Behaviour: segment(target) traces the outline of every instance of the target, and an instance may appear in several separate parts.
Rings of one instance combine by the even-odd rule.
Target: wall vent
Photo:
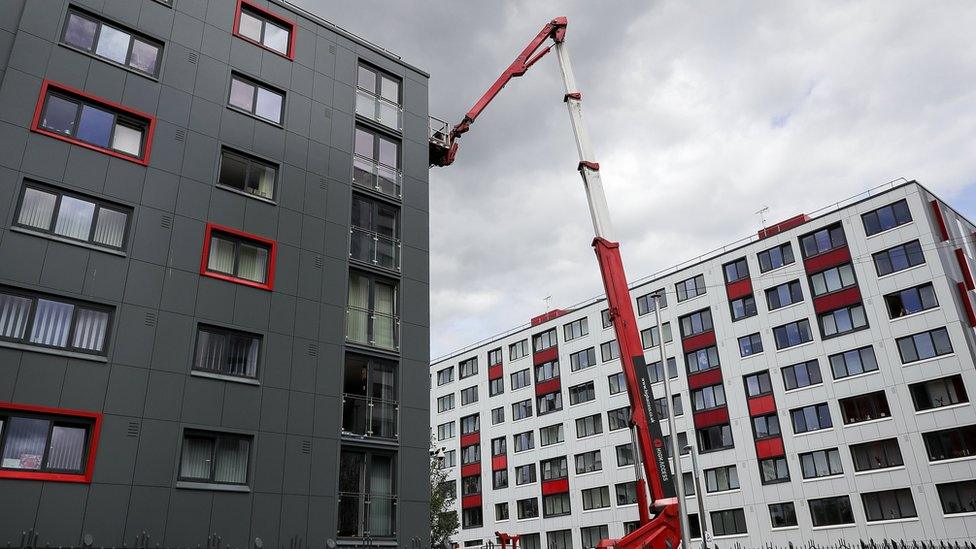
[[[325,107],[324,114],[325,118],[330,119],[332,118],[332,109],[327,107],[326,109]]]
[[[307,352],[308,356],[316,357],[317,356],[319,351],[319,347],[318,344],[314,343],[309,343],[308,345]]]
[[[189,52],[187,58],[188,62],[192,64],[196,64],[198,61],[198,54],[194,52]]]
[[[127,428],[126,436],[131,437],[138,437],[140,432],[140,423],[136,421],[129,421]]]
[[[163,215],[161,218],[161,227],[165,229],[171,229],[173,224],[173,217],[168,215]]]
[[[327,187],[327,181],[325,177],[320,177],[320,188],[322,189],[326,189]]]
[[[185,140],[186,136],[186,131],[182,129],[178,129],[175,133],[174,139],[177,141],[181,142]]]
[[[145,316],[145,325],[149,327],[153,327],[156,325],[158,317],[157,318],[157,313],[153,312],[147,312]]]
[[[324,257],[319,255],[315,255],[317,256],[314,256],[314,264],[316,268],[322,268],[324,265]]]
[[[330,44],[329,49],[329,53],[335,55],[337,50],[336,51],[336,47],[334,44]]]
[[[301,443],[301,453],[306,455],[310,454],[311,448],[311,441],[309,440],[302,440]]]

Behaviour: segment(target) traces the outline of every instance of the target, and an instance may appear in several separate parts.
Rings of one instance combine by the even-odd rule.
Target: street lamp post
[[[688,445],[684,449],[690,452],[692,463],[692,471],[698,506],[698,518],[700,527],[701,539],[701,545],[702,549],[707,549],[706,538],[707,529],[705,515],[704,500],[700,483],[700,474],[695,447]]]

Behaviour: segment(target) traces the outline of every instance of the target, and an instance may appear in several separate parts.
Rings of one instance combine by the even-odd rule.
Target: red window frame
[[[31,131],[38,133],[92,150],[139,164],[148,167],[156,122],[156,117],[131,108],[127,106],[100,98],[89,93],[51,80],[43,80],[31,125]],[[55,132],[46,129],[40,126],[40,120],[47,96],[51,90],[63,93],[135,118],[144,120],[146,124],[145,130],[146,134],[142,157],[133,157],[108,148],[101,147]]]
[[[273,290],[274,277],[276,262],[276,252],[277,246],[276,241],[231,228],[211,223],[207,223],[206,227],[200,269],[200,275],[270,291]],[[209,271],[207,267],[209,258],[211,237],[213,232],[222,233],[257,243],[269,247],[269,253],[266,282],[260,283],[217,272]]]
[[[255,4],[248,0],[238,0],[235,12],[233,28],[233,35],[261,48],[292,61],[294,60],[295,50],[295,43],[297,26],[295,22]],[[244,6],[262,16],[284,26],[289,28],[289,41],[287,54],[284,54],[248,37],[240,33],[239,29],[242,10]]]
[[[54,416],[62,416],[77,419],[86,419],[91,420],[92,424],[88,441],[87,458],[83,473],[58,473],[35,471],[22,471],[0,470],[0,478],[27,480],[84,483],[91,483],[94,471],[94,467],[102,423],[103,416],[101,413],[77,410],[21,404],[0,401],[0,410],[16,411]]]

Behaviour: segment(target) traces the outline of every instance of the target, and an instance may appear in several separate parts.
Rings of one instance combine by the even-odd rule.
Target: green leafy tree
[[[457,532],[459,524],[458,513],[453,509],[456,499],[456,494],[451,490],[445,488],[445,483],[447,476],[446,470],[440,468],[437,450],[432,436],[431,442],[430,463],[430,537],[432,547],[441,547],[444,541],[449,541]]]

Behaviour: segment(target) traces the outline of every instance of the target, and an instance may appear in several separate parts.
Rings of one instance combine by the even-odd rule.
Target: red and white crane
[[[639,452],[636,484],[639,513],[639,527],[621,539],[601,541],[600,547],[623,549],[677,549],[683,535],[676,486],[669,465],[659,422],[655,414],[649,376],[618,244],[612,237],[612,226],[600,174],[600,166],[595,160],[589,136],[582,118],[582,95],[577,88],[565,41],[567,17],[559,17],[547,23],[458,124],[451,128],[446,125],[430,131],[430,165],[447,166],[453,163],[458,150],[460,136],[466,132],[488,105],[512,78],[520,77],[543,56],[555,49],[565,86],[564,100],[568,109],[580,159],[577,168],[582,177],[595,235],[592,244],[596,254],[609,306],[609,313],[616,335],[631,408],[631,432]],[[673,455],[678,456],[677,437],[671,437]],[[518,536],[511,536],[517,543]]]

